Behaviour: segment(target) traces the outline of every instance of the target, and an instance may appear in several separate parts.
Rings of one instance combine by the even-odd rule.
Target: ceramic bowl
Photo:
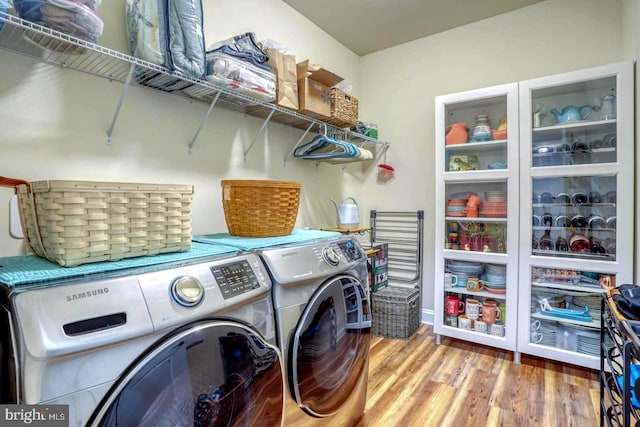
[[[575,234],[570,237],[569,242],[569,247],[572,252],[582,253],[586,252],[590,252],[591,246],[588,239],[584,235],[580,234]]]
[[[489,170],[490,169],[505,169],[507,168],[507,164],[505,163],[499,162],[495,162],[488,165]]]

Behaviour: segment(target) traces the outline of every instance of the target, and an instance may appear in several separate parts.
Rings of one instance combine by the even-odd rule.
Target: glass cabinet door
[[[522,202],[520,213],[520,237],[518,349],[522,352],[595,369],[599,368],[600,302],[606,290],[620,283],[633,281],[634,186],[633,83],[633,63],[627,62],[520,82],[521,141],[522,149],[520,176]]]
[[[506,190],[506,182],[497,181],[485,183],[446,184],[447,200],[445,210],[445,224],[441,225],[447,229],[445,245],[446,249],[491,253],[507,253],[507,214],[508,194]]]
[[[505,95],[498,97],[491,97],[468,102],[447,105],[445,115],[446,124],[444,139],[445,151],[444,170],[451,172],[479,170],[486,170],[507,169],[508,165],[507,153],[508,127],[513,131],[514,126],[508,126],[507,117],[507,101]]]
[[[616,257],[617,205],[616,176],[576,176],[574,177],[533,178],[532,209],[532,253],[536,255],[615,261]]]
[[[532,128],[531,167],[599,164],[604,163],[614,163],[618,160],[617,141],[617,126],[618,92],[616,76],[612,75],[591,80],[571,83],[558,87],[535,89],[531,93]]]
[[[434,311],[434,330],[438,339],[443,335],[515,351],[517,318],[518,207],[519,203],[518,173],[519,131],[517,96],[517,84],[509,84],[438,97],[436,101],[436,166],[438,179],[436,187],[436,267]]]

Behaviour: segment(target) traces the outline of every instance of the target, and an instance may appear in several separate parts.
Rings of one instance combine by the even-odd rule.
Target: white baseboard
[[[421,316],[421,323],[423,323],[433,325],[434,321],[434,312],[435,311],[431,310],[422,309]]]

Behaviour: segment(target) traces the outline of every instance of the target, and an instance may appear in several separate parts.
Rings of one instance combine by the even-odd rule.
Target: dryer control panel
[[[349,261],[353,261],[361,259],[363,255],[361,251],[355,244],[352,240],[348,240],[344,241],[341,241],[337,243],[339,247],[347,259]]]

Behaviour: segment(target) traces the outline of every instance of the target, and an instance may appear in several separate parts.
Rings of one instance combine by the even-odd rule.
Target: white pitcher
[[[355,228],[359,226],[359,215],[357,202],[351,197],[347,197],[339,206],[333,199],[329,199],[335,204],[337,215],[337,220],[336,220],[338,228]]]

